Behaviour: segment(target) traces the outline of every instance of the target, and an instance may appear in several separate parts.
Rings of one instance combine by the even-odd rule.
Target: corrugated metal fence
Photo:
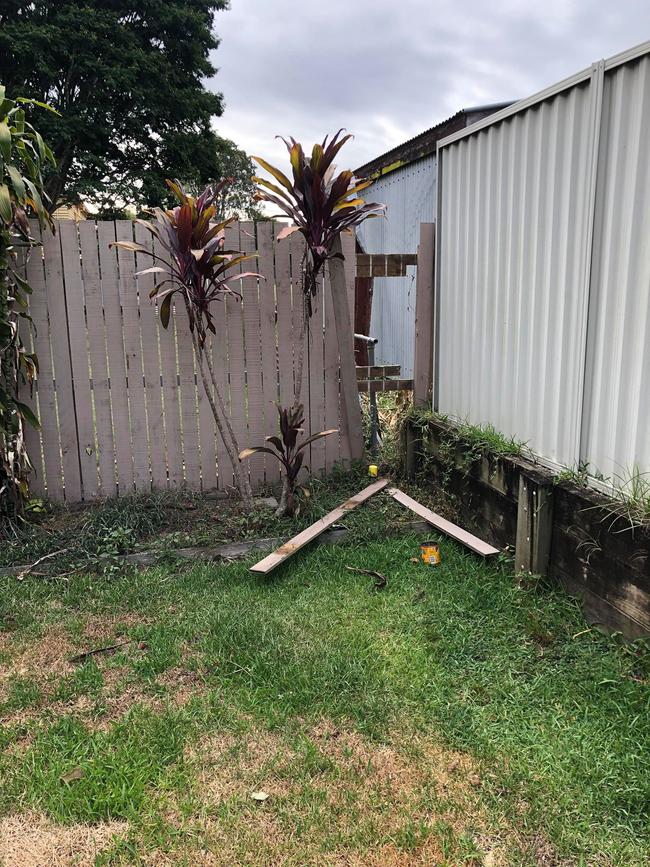
[[[154,276],[134,274],[152,261],[124,250],[108,249],[111,241],[134,239],[151,249],[152,235],[132,222],[59,221],[55,235],[43,233],[43,248],[33,250],[26,273],[33,288],[30,311],[34,322],[34,347],[39,356],[40,371],[33,403],[42,425],[40,434],[28,428],[28,446],[36,471],[31,492],[70,502],[157,488],[224,489],[233,484],[232,470],[214,422],[195,363],[185,311],[178,310],[166,332],[159,327],[157,307],[148,300]],[[300,325],[300,274],[304,241],[296,235],[276,245],[273,223],[267,222],[233,224],[227,228],[227,246],[260,253],[256,268],[266,279],[248,278],[242,281],[242,298],[226,297],[214,320],[218,331],[211,339],[211,351],[221,391],[241,447],[263,443],[265,436],[277,430],[276,400],[287,406],[293,401],[294,357]],[[325,281],[310,323],[302,396],[310,431],[338,427],[342,433],[312,444],[307,462],[314,473],[351,456],[340,400],[339,352],[329,281]],[[257,455],[247,463],[253,487],[280,479],[277,461]],[[350,311],[354,302],[354,265],[345,270]],[[354,236],[343,238],[346,261],[354,263]]]
[[[421,222],[432,222],[434,218],[436,187],[436,156],[430,156],[405,166],[377,179],[370,190],[368,198],[387,205],[386,219],[368,220],[357,229],[357,234],[364,252],[373,254],[382,253],[417,253]],[[373,282],[373,296],[370,334],[379,340],[376,350],[377,363],[400,364],[403,376],[413,377],[415,310],[415,266],[406,276],[393,278],[376,277]]]
[[[498,430],[527,442],[530,448],[552,464],[574,467],[587,462],[592,473],[625,478],[635,465],[650,470],[650,172],[650,43],[601,63],[440,143],[438,154],[438,300],[435,404],[439,411],[473,423],[492,423]]]

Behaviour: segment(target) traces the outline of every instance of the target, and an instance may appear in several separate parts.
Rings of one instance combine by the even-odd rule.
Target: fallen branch
[[[387,578],[377,571],[354,567],[346,565],[345,568],[350,571],[370,576],[375,578],[374,589],[384,589],[387,585]]]
[[[119,648],[120,647],[134,643],[137,639],[130,639],[119,643],[108,646],[100,647],[83,652],[69,659],[70,664],[84,661],[89,658],[96,655],[110,652]]]
[[[33,569],[41,563],[58,555],[66,553],[69,549],[67,548],[44,555],[18,573],[16,577],[18,581],[22,581],[25,577],[33,571]]]

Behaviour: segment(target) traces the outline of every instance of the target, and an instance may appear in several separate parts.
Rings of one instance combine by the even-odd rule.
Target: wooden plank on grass
[[[499,550],[430,510],[397,488],[389,488],[387,492],[398,502],[406,507],[425,520],[439,531],[461,543],[483,557],[491,556],[499,553]]]
[[[380,479],[364,489],[307,528],[262,560],[250,568],[250,571],[265,574],[271,571],[325,531],[329,527],[341,519],[348,513],[366,501],[375,494],[384,489],[388,484],[388,480]]]

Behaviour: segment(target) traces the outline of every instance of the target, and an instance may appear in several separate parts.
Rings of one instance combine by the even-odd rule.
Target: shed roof
[[[462,109],[452,116],[361,166],[354,172],[359,176],[366,176],[378,173],[382,175],[399,168],[407,164],[435,153],[437,141],[462,129],[512,104],[512,101],[504,102]]]

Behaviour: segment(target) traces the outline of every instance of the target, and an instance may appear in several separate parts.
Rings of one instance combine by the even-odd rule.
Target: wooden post
[[[533,472],[529,472],[520,470],[519,485],[515,561],[517,574],[530,573],[544,576],[548,574],[552,528],[553,506],[553,488],[551,480]]]
[[[432,400],[433,369],[434,319],[434,274],[435,252],[435,223],[421,223],[420,228],[416,285],[415,333],[414,362],[414,380],[413,403],[416,407],[431,406]]]
[[[344,260],[335,258],[329,262],[331,291],[335,326],[338,340],[340,360],[340,370],[342,401],[346,420],[351,455],[352,459],[362,459],[364,454],[361,412],[357,386],[352,325],[348,300]],[[334,244],[333,251],[342,254],[341,241],[337,239]]]

